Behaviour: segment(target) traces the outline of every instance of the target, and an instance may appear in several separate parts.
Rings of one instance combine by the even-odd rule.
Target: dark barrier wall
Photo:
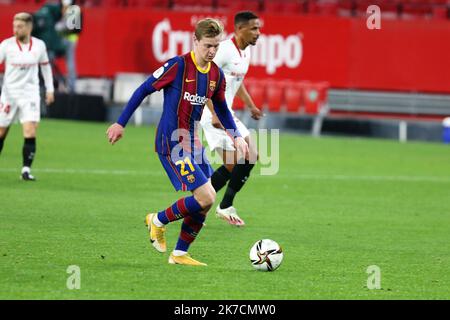
[[[55,94],[55,102],[47,108],[47,112],[46,116],[50,118],[79,120],[104,122],[107,118],[106,107],[102,96],[88,95]]]
[[[276,79],[291,79],[328,80],[334,88],[346,88],[450,93],[450,21],[440,20],[414,20],[406,21],[385,19],[381,21],[381,30],[369,30],[366,26],[366,20],[334,17],[263,14],[263,35],[252,53],[252,66],[249,77],[272,77]],[[214,13],[158,11],[138,9],[111,9],[85,8],[83,29],[78,48],[78,63],[80,76],[112,77],[118,72],[139,72],[150,73],[171,56],[190,50],[193,25],[199,19],[210,15],[223,20],[227,32],[232,32],[232,14],[226,15]],[[24,10],[23,6],[10,6],[0,5],[0,38],[11,37],[11,22],[13,13]]]

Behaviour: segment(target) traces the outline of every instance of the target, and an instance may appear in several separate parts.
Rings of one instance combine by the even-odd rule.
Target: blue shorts
[[[170,154],[168,155],[163,155],[158,153],[159,158],[170,180],[176,191],[182,190],[183,191],[191,191],[207,183],[213,172],[214,171],[204,154],[194,158],[191,154],[185,154],[184,158],[173,160]],[[197,157],[198,161],[194,161]]]

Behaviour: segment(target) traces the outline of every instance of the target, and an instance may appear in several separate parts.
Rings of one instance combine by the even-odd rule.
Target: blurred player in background
[[[62,91],[66,91],[65,78],[55,62],[57,58],[66,56],[66,48],[64,43],[62,34],[57,29],[57,24],[63,17],[63,6],[62,1],[48,1],[37,11],[33,15],[34,27],[33,25],[32,35],[42,40],[46,44],[50,65],[52,68],[57,90]]]
[[[23,128],[24,143],[23,148],[23,166],[21,174],[22,179],[28,181],[36,180],[31,173],[31,167],[36,151],[36,133],[40,117],[40,96],[38,71],[40,66],[46,89],[46,103],[51,104],[54,100],[53,80],[45,43],[39,39],[31,36],[33,17],[27,13],[19,13],[14,16],[13,25],[14,36],[3,41],[0,45],[0,63],[5,62],[5,72],[0,101],[0,154],[10,126],[16,116],[17,116]]]
[[[226,100],[238,128],[248,144],[250,149],[250,157],[244,161],[239,161],[237,153],[230,138],[219,121],[210,102],[202,115],[201,122],[210,150],[216,150],[222,157],[224,164],[215,171],[211,178],[212,184],[216,192],[228,184],[227,188],[222,201],[216,209],[216,215],[233,225],[244,226],[244,222],[238,215],[236,210],[233,206],[233,201],[236,195],[241,189],[247,180],[258,156],[256,149],[253,145],[248,129],[235,115],[232,109],[233,101],[236,94],[250,110],[252,118],[259,120],[262,116],[262,112],[254,103],[246,89],[243,80],[248,70],[250,61],[250,45],[255,45],[260,34],[260,20],[255,14],[249,11],[244,11],[236,14],[234,20],[235,33],[233,38],[221,42],[220,46],[214,61],[224,72],[226,80]]]
[[[67,89],[69,93],[75,93],[75,85],[77,77],[76,56],[76,50],[78,41],[81,31],[81,23],[82,15],[81,8],[75,4],[75,0],[61,0],[62,10],[62,17],[60,21],[56,23],[55,28],[63,38],[63,42],[65,46],[65,58],[67,69]]]
[[[160,252],[166,252],[165,225],[183,218],[180,235],[174,251],[170,255],[168,263],[201,266],[205,264],[194,259],[187,253],[190,245],[195,239],[202,227],[207,213],[215,200],[215,192],[209,179],[213,171],[209,163],[196,133],[196,124],[200,119],[206,101],[212,99],[214,110],[224,127],[228,129],[235,148],[248,158],[248,149],[247,144],[240,134],[226,104],[225,93],[225,77],[219,67],[212,61],[218,49],[223,29],[220,23],[213,19],[203,19],[197,23],[194,36],[194,50],[184,55],[175,57],[169,60],[152,74],[134,93],[117,122],[107,129],[108,140],[113,144],[122,137],[125,125],[145,97],[157,90],[164,89],[163,111],[156,134],[155,148],[161,162],[171,182],[176,190],[191,191],[193,195],[180,199],[166,209],[146,216],[146,221],[153,246]]]

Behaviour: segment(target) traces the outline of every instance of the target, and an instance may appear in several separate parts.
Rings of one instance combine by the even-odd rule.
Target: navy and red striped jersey
[[[171,150],[181,142],[184,150],[188,149],[190,153],[194,148],[194,144],[201,149],[201,145],[196,136],[197,129],[196,124],[200,120],[206,101],[210,99],[219,118],[225,128],[233,130],[230,135],[240,136],[231,114],[228,109],[225,98],[225,78],[221,69],[213,62],[209,63],[207,69],[201,69],[196,63],[193,51],[184,55],[175,57],[169,60],[152,74],[135,92],[117,122],[124,127],[134,111],[146,96],[157,90],[164,89],[163,112],[157,130],[155,141],[155,151],[161,154],[170,154]]]

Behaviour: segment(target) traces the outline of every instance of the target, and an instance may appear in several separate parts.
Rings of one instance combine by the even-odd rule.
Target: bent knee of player
[[[235,166],[235,164],[233,163],[229,164],[224,164],[224,165],[226,168],[228,172],[229,170],[230,174],[233,170]]]
[[[203,200],[204,202],[203,201],[204,206],[202,206],[202,208],[207,209],[212,208],[210,207],[214,204],[216,197],[216,193],[213,187],[211,186],[210,190],[208,190],[208,192],[205,196]]]
[[[25,138],[34,138],[36,137],[37,125],[32,123],[27,123],[23,125],[23,134]]]
[[[210,183],[209,182],[209,186],[204,188],[204,190],[196,195],[194,195],[194,196],[201,207],[203,212],[207,212],[210,209],[214,202],[216,197],[216,193],[214,189]]]
[[[8,127],[0,127],[0,138],[5,138],[6,136],[8,131]]]

